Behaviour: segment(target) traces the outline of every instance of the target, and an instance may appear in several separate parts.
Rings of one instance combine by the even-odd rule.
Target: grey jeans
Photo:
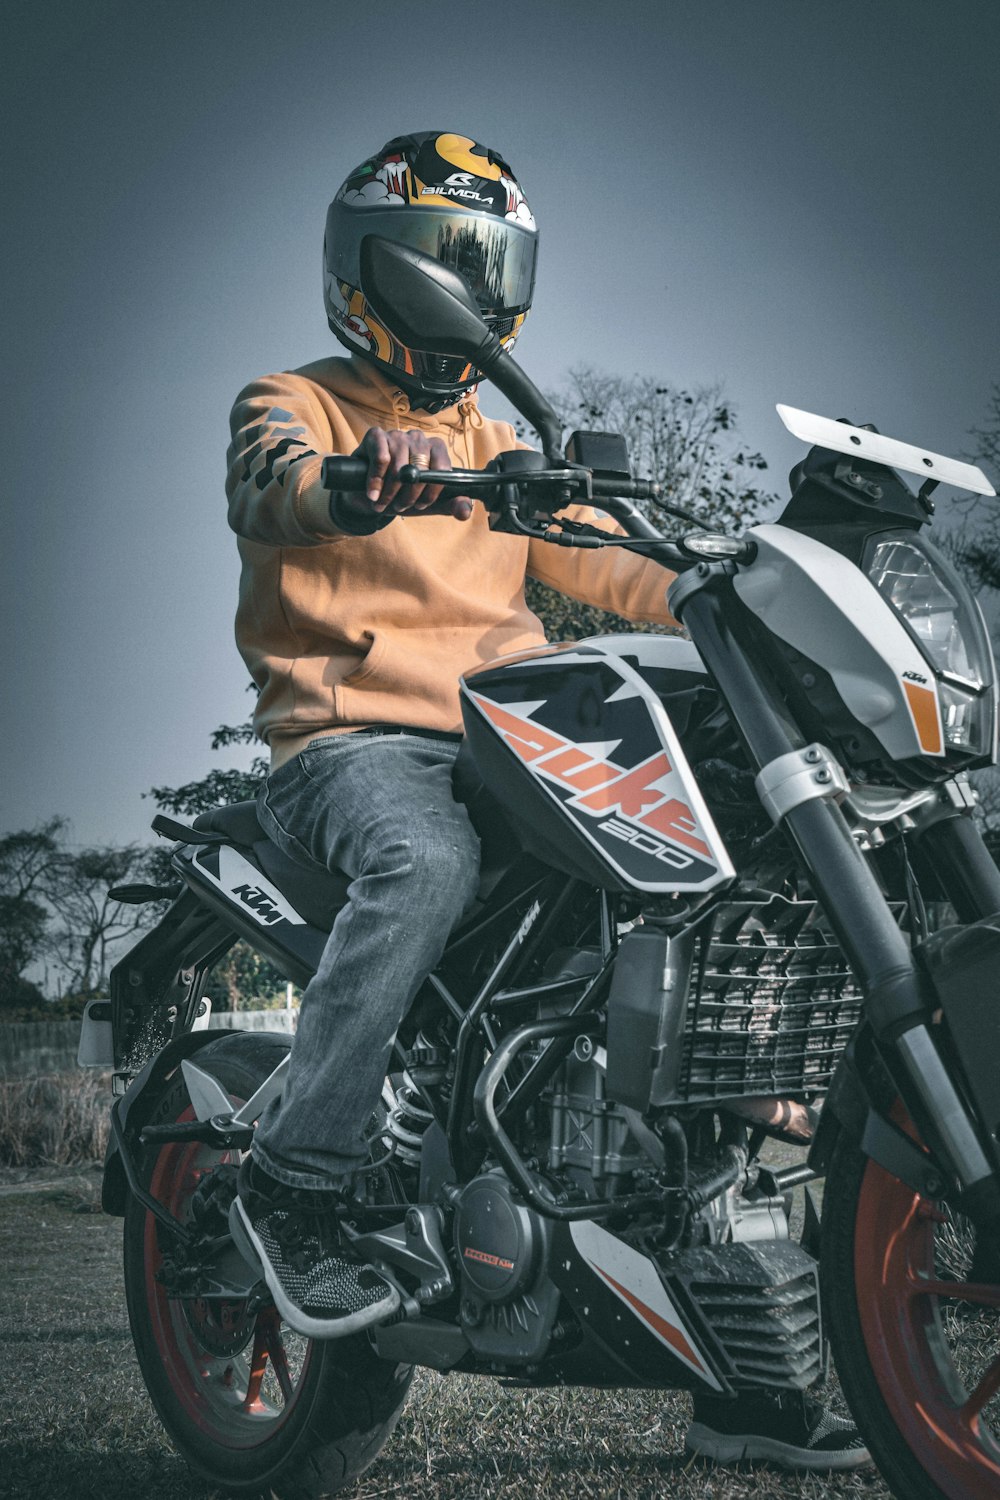
[[[441,955],[450,932],[474,899],[479,871],[479,843],[464,807],[453,798],[451,777],[458,741],[402,734],[381,736],[362,731],[318,739],[268,777],[258,799],[258,817],[270,836],[293,860],[343,871],[351,878],[348,903],[338,914],[318,968],[304,993],[284,1094],[264,1112],[254,1137],[253,1156],[269,1174],[291,1187],[328,1188],[342,1186],[365,1160],[365,1131],[379,1098],[395,1035],[413,997]]]

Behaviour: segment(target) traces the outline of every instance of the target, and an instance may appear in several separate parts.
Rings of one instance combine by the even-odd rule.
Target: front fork
[[[938,1050],[929,1021],[935,1006],[878,884],[832,796],[842,772],[822,746],[808,746],[787,712],[769,672],[751,657],[732,586],[734,563],[704,563],[683,575],[672,587],[670,601],[674,614],[685,623],[709,673],[718,686],[756,769],[763,803],[797,849],[811,885],[865,993],[867,1015],[880,1054],[928,1148],[959,1189],[962,1209],[976,1222],[1000,1225],[1000,1182],[962,1098]],[[982,905],[1000,911],[1000,899],[991,904],[991,889],[1000,890],[981,859],[976,861],[974,878],[953,845],[976,833],[959,821],[946,829],[943,821],[933,838],[948,851],[952,865],[966,872],[960,890],[963,921],[983,915]]]
[[[985,845],[978,829],[966,813],[951,809],[920,827],[914,837],[920,853],[935,872],[961,923],[971,923],[1000,913],[1000,871]]]

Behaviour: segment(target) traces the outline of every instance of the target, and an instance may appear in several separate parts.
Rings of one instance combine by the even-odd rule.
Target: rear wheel
[[[130,1322],[141,1372],[164,1427],[183,1456],[217,1486],[234,1493],[271,1491],[282,1500],[302,1500],[334,1493],[348,1485],[374,1460],[392,1431],[405,1402],[412,1370],[377,1359],[365,1335],[322,1342],[304,1338],[283,1325],[263,1287],[248,1297],[227,1297],[178,1260],[175,1241],[134,1198],[130,1198],[125,1217],[124,1276]],[[146,1152],[141,1168],[144,1184],[181,1222],[194,1228],[202,1245],[227,1234],[226,1215],[234,1192],[238,1153],[223,1154],[199,1144],[177,1144]],[[247,1100],[283,1057],[288,1045],[278,1038],[235,1032],[205,1046],[197,1055],[198,1065],[217,1079],[235,1103]],[[189,1120],[194,1117],[181,1072],[177,1070],[149,1123]],[[224,1280],[225,1264],[213,1256],[212,1269]]]
[[[923,1198],[862,1155],[852,1143],[842,1136],[827,1175],[824,1202],[822,1282],[837,1369],[848,1400],[877,1464],[896,1495],[910,1500],[995,1500],[1000,1492],[1000,1280],[997,1273],[998,1246],[978,1243],[972,1224],[943,1205]]]

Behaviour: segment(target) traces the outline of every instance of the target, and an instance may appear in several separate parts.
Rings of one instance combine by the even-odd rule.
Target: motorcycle
[[[504,391],[542,438],[542,450],[504,453],[485,470],[418,474],[486,505],[494,527],[577,548],[625,546],[677,573],[668,598],[688,637],[629,633],[546,647],[488,663],[461,683],[466,737],[455,778],[484,846],[479,894],[403,1022],[342,1233],[400,1290],[400,1308],[380,1326],[345,1339],[312,1343],[282,1325],[257,1268],[243,1260],[227,1229],[237,1170],[264,1105],[282,1091],[288,1036],[205,1030],[204,976],[238,937],[250,942],[296,984],[310,980],[348,881],[293,864],[262,833],[253,802],[218,808],[185,826],[161,814],[152,826],[172,841],[176,886],[120,888],[119,900],[171,899],[168,910],[113,970],[110,999],[85,1019],[90,1051],[110,1038],[118,1083],[102,1197],[107,1212],[124,1216],[124,1287],[140,1369],[168,1434],[194,1467],[222,1490],[319,1496],[351,1484],[385,1444],[405,1402],[413,1367],[498,1376],[521,1387],[565,1384],[716,1391],[808,1388],[822,1373],[829,1338],[846,1398],[889,1485],[908,1500],[983,1500],[1000,1492],[1000,1102],[999,875],[975,825],[968,771],[996,760],[996,679],[987,633],[970,590],[925,535],[939,482],[993,494],[980,470],[849,424],[779,407],[785,425],[809,445],[781,519],[736,537],[695,530],[667,541],[638,503],[678,510],[632,474],[621,437],[576,431],[563,452],[556,415],[486,327],[462,277],[425,256],[370,235],[362,251],[366,298],[406,345],[465,358]],[[776,1101],[824,1102],[806,1161],[781,1169],[760,1159]],[[821,1220],[807,1188],[802,1239],[789,1233],[791,1190],[825,1177]],[[364,460],[327,459],[329,488],[363,487]],[[616,534],[563,516],[577,502],[595,503],[619,521]]]

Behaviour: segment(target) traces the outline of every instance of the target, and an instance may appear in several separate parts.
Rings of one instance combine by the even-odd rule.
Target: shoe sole
[[[724,1465],[742,1462],[768,1462],[794,1471],[830,1472],[845,1471],[861,1467],[872,1462],[869,1452],[864,1448],[835,1451],[802,1448],[757,1434],[723,1434],[696,1423],[692,1423],[685,1438],[685,1448],[688,1452]]]
[[[260,1241],[253,1229],[240,1200],[236,1197],[229,1210],[229,1229],[237,1249],[252,1267],[259,1266],[276,1307],[284,1322],[297,1333],[319,1340],[330,1340],[349,1335],[383,1320],[397,1310],[400,1304],[399,1292],[386,1282],[387,1296],[379,1302],[335,1320],[312,1318],[290,1301],[278,1282]]]

